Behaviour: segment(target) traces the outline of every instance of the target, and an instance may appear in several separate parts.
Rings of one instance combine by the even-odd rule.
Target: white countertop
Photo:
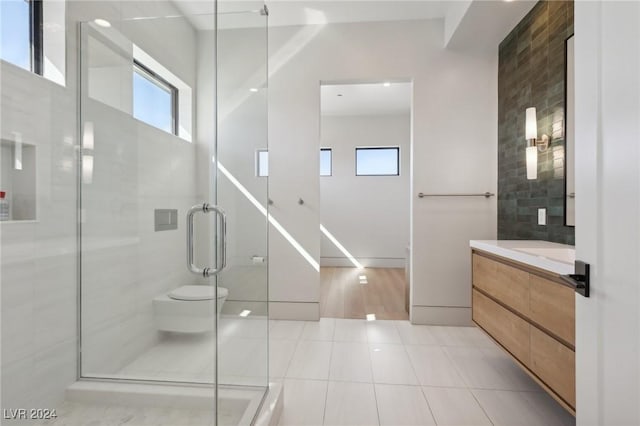
[[[544,241],[532,240],[470,240],[470,247],[487,252],[509,259],[526,264],[561,275],[574,274],[575,251],[575,247],[573,246]]]

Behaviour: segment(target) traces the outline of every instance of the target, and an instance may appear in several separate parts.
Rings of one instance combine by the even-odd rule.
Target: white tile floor
[[[284,406],[279,426],[325,425],[330,426],[353,425],[473,425],[537,426],[574,425],[576,421],[525,374],[481,331],[473,327],[443,327],[411,325],[408,321],[373,321],[323,318],[318,322],[270,321],[269,361],[271,381],[284,381]],[[212,424],[212,412],[163,408],[132,408],[66,403],[60,410],[66,418],[53,423],[57,425],[153,425],[196,426]],[[263,339],[266,322],[228,320],[221,329],[221,367],[229,370],[220,373],[240,382],[250,382],[264,374]],[[179,369],[189,366],[191,370],[180,370],[180,374],[191,373],[210,377],[208,365],[213,363],[213,348],[206,339],[195,346],[189,338],[169,341],[145,354],[128,367],[139,374],[145,367],[147,374],[165,374],[167,364]]]
[[[323,318],[318,322],[271,321],[270,366],[272,380],[284,380],[284,407],[279,426],[325,425],[330,426],[351,425],[522,425],[533,426],[574,425],[576,420],[546,394],[524,373],[485,335],[474,327],[444,327],[411,325],[408,321],[373,321]]]

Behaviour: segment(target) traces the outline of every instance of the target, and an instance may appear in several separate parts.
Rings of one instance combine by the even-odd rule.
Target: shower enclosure
[[[80,24],[80,107],[79,234],[80,254],[79,377],[85,384],[106,382],[147,387],[171,385],[174,393],[203,391],[205,406],[215,408],[215,424],[251,424],[268,390],[267,178],[256,175],[257,153],[267,150],[267,10],[261,3],[235,2],[230,6],[208,2],[122,2],[122,20],[95,19]]]

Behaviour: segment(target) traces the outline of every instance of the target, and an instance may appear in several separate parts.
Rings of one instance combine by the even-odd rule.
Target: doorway
[[[352,82],[321,83],[320,166],[321,276],[320,317],[390,320],[405,320],[409,318],[408,246],[409,242],[409,176],[411,133],[411,82],[387,81],[356,83]]]

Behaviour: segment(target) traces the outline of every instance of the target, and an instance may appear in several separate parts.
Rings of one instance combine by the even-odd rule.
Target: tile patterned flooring
[[[487,337],[475,327],[449,327],[412,325],[407,321],[376,321],[324,318],[317,322],[291,321],[270,321],[270,381],[284,381],[284,408],[278,426],[324,425],[329,426],[356,425],[370,426],[429,425],[575,426],[575,420],[524,373]],[[212,424],[212,414],[207,412],[166,408],[132,408],[66,403],[59,410],[65,415],[52,425],[150,425],[197,426]]]
[[[529,426],[574,425],[576,420],[546,394],[487,337],[475,327],[448,327],[411,325],[408,321],[374,321],[324,318],[317,322],[276,321],[278,335],[271,334],[271,375],[284,381],[284,407],[279,426],[324,425],[328,426],[357,425],[397,426],[402,425],[482,425]]]

